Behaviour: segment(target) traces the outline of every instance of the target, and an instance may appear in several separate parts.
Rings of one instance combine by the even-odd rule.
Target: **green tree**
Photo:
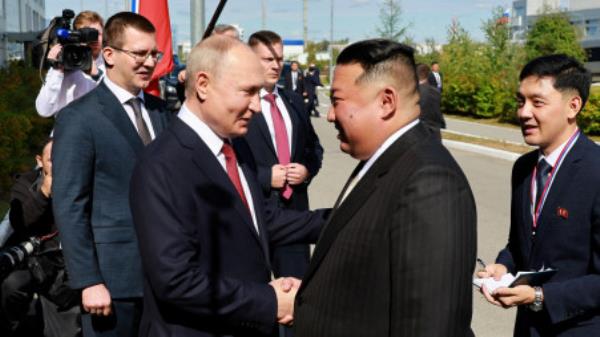
[[[448,42],[443,48],[440,60],[440,66],[444,75],[444,89],[442,93],[442,111],[446,113],[465,115],[471,115],[476,105],[474,98],[478,90],[478,78],[479,74],[482,70],[482,49],[480,44],[474,42],[466,30],[462,27],[458,21],[454,21],[448,30]]]
[[[4,68],[0,68],[0,131],[0,179],[0,199],[6,200],[12,181],[12,175],[29,169],[35,164],[34,155],[39,151],[42,144],[49,134],[54,120],[40,118],[35,111],[35,99],[41,84],[37,71],[21,62],[13,62]]]
[[[481,75],[478,80],[480,90],[476,93],[475,99],[477,104],[475,108],[475,114],[480,117],[498,117],[502,120],[509,121],[516,121],[516,103],[514,95],[517,89],[519,71],[524,59],[522,48],[511,41],[510,28],[507,21],[503,20],[503,9],[499,7],[493,10],[492,17],[483,24],[482,29],[485,34],[486,42],[483,48],[483,61]]]
[[[402,10],[398,0],[384,0],[380,7],[380,11],[379,15],[380,21],[380,25],[377,29],[377,33],[380,37],[399,42],[409,42],[413,40],[407,35],[410,24],[402,25]]]
[[[560,53],[566,54],[575,58],[582,62],[586,61],[586,54],[584,50],[578,42],[578,30],[569,22],[569,16],[564,12],[551,10],[547,7],[537,19],[527,34],[527,39],[525,45],[527,60],[531,60],[537,57],[545,55]]]

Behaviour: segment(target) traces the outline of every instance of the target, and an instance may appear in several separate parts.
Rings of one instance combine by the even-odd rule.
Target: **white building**
[[[44,29],[46,25],[45,18],[45,0],[0,0],[0,66],[4,65],[7,60],[16,59],[24,59],[25,57],[23,42],[32,40],[38,32]]]
[[[581,38],[580,42],[583,48],[587,51],[588,59],[586,66],[594,75],[596,80],[600,80],[600,0],[518,0],[513,2],[511,24],[513,39],[518,40],[525,40],[527,29],[531,28],[536,19],[545,7],[556,8],[564,11],[570,16],[571,22],[574,26],[578,27],[581,33]]]

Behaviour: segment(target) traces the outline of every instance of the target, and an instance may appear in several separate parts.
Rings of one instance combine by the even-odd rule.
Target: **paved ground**
[[[467,175],[476,199],[478,214],[478,256],[487,261],[493,261],[498,251],[505,243],[508,235],[510,190],[509,184],[512,162],[466,151],[450,149]],[[357,162],[339,150],[335,129],[323,118],[312,118],[313,124],[325,149],[323,167],[318,175],[312,183],[309,191],[312,208],[332,206],[347,178]],[[474,311],[472,327],[478,337],[504,337],[512,335],[512,328],[515,310],[506,310],[486,304],[478,292],[474,292]],[[320,111],[325,113],[328,107],[326,99],[322,97]],[[454,125],[449,123],[450,128]]]
[[[522,134],[518,128],[507,126],[500,126],[488,125],[474,122],[466,121],[446,116],[445,117],[448,130],[464,134],[481,137],[508,141],[516,143],[523,144]]]

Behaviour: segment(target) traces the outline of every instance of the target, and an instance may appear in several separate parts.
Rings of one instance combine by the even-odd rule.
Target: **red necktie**
[[[250,208],[245,195],[243,189],[240,178],[237,165],[237,161],[235,153],[231,145],[228,141],[225,141],[221,151],[224,155],[226,160],[226,170],[229,177],[235,188],[240,196],[243,203],[244,203],[248,210],[250,210]]]
[[[271,93],[264,96],[265,100],[270,103],[271,118],[272,118],[275,135],[278,161],[282,165],[286,165],[290,163],[290,154],[288,136],[283,117],[275,101],[276,97]],[[289,199],[292,194],[292,188],[286,183],[283,188],[282,197],[285,199]]]

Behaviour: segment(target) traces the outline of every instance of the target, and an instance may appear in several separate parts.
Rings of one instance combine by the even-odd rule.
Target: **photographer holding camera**
[[[2,312],[9,326],[9,336],[18,336],[40,327],[32,327],[26,319],[34,293],[40,295],[44,325],[44,337],[56,336],[67,337],[79,335],[81,330],[79,322],[79,293],[66,285],[66,277],[63,257],[52,209],[51,189],[52,183],[52,162],[51,158],[52,140],[50,139],[44,146],[41,154],[36,156],[37,169],[18,175],[11,190],[11,207],[9,215],[14,232],[6,246],[12,246],[19,242],[29,240],[33,237],[40,242],[32,254],[14,268],[4,279],[0,279],[0,303]]]
[[[91,11],[83,11],[75,17],[73,24],[75,31],[85,28],[91,28],[97,31],[97,41],[85,43],[91,50],[92,61],[90,69],[85,71],[76,67],[65,66],[63,54],[65,47],[59,37],[60,43],[56,43],[48,52],[46,59],[51,65],[51,67],[46,74],[45,83],[42,87],[36,99],[36,108],[39,115],[43,117],[49,117],[53,116],[61,109],[72,101],[82,96],[97,86],[105,71],[104,61],[101,54],[102,46],[103,24],[103,20],[98,13]],[[84,55],[74,54],[76,59],[70,58],[65,61],[69,63],[85,62],[85,60],[77,59]],[[72,15],[72,11],[63,11],[63,20],[70,20],[69,14]]]

